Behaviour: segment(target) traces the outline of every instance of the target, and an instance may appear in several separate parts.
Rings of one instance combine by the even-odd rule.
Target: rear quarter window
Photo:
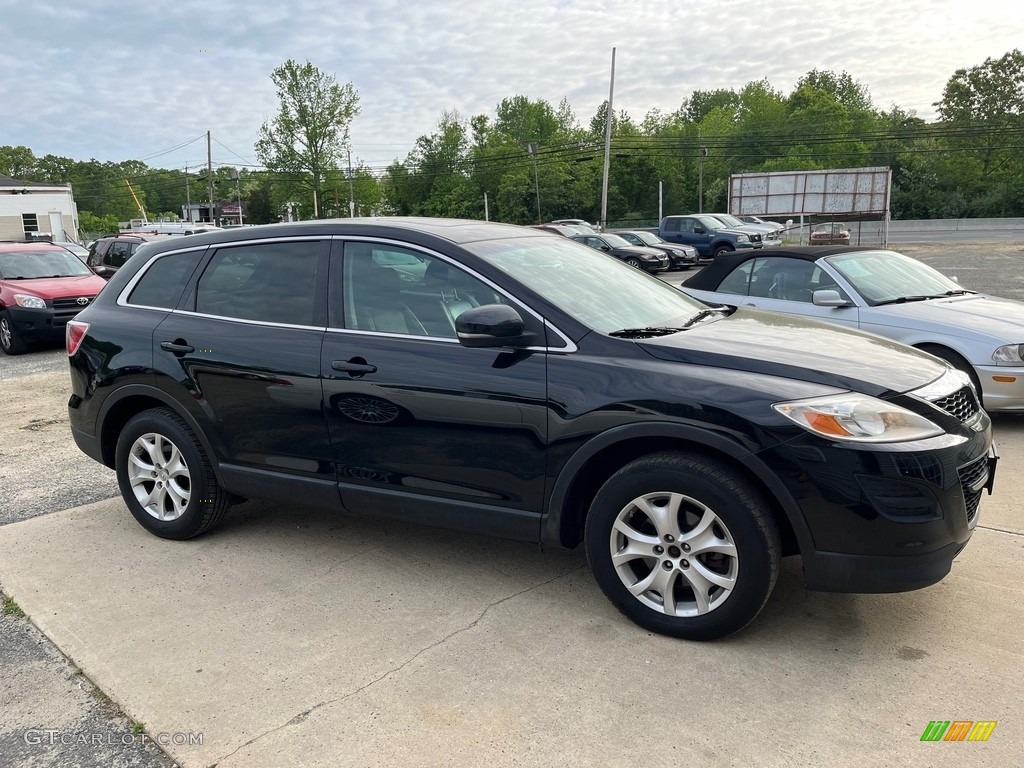
[[[202,250],[172,254],[156,259],[146,270],[128,297],[127,303],[131,305],[173,309],[177,304],[186,285],[202,256]]]

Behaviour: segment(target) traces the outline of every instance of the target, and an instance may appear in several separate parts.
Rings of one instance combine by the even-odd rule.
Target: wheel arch
[[[777,477],[759,458],[738,442],[711,431],[685,425],[648,423],[615,428],[595,437],[583,446],[568,460],[555,480],[542,523],[542,541],[569,548],[577,546],[582,540],[585,520],[591,502],[601,485],[621,467],[641,456],[671,450],[703,455],[727,465],[737,471],[762,492],[779,530],[785,555],[813,551],[813,541],[796,501]]]
[[[983,397],[982,385],[975,366],[965,354],[946,343],[927,340],[913,343],[915,348],[933,355],[942,359],[969,375],[980,399]],[[957,364],[960,360],[966,365],[966,371]]]
[[[97,434],[104,465],[113,469],[115,465],[115,451],[119,435],[129,420],[138,414],[148,410],[159,408],[168,408],[184,420],[201,444],[209,459],[219,483],[221,479],[217,455],[203,431],[192,416],[186,411],[171,397],[158,388],[142,384],[132,384],[121,389],[106,399],[97,418],[98,426]]]

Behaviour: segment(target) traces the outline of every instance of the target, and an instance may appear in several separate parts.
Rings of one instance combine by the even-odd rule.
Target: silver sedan
[[[709,303],[752,307],[808,317],[861,329],[923,349],[943,359],[968,374],[988,411],[1024,411],[1024,303],[971,291],[923,263],[899,253],[883,249],[835,246],[785,248],[725,255],[680,286],[687,294]]]

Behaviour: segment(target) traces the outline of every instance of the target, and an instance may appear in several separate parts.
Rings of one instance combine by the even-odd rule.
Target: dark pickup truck
[[[695,247],[701,259],[710,259],[722,253],[753,248],[760,248],[762,244],[760,235],[747,233],[726,227],[714,217],[697,214],[666,216],[661,220],[658,233],[663,240],[672,243],[679,243]]]

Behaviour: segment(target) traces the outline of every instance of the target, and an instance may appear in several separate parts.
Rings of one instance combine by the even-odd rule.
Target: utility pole
[[[610,86],[607,113],[606,117],[604,162],[602,188],[600,230],[604,231],[607,226],[607,204],[610,162],[610,148],[612,128],[615,61],[616,50],[613,46],[612,54]]]
[[[527,146],[528,153],[533,157],[533,161],[535,174],[535,188],[537,207],[538,224],[542,224],[541,208],[539,192],[537,157],[538,146],[536,142],[529,142]]]
[[[237,168],[232,168],[230,175],[236,182],[237,202],[238,208],[239,226],[243,226],[243,219],[240,192],[240,174]]]
[[[214,186],[212,168],[212,156],[211,133],[207,130],[208,164],[208,181],[209,209],[210,225],[216,225],[215,216],[214,193]]]
[[[186,191],[186,216],[188,221],[192,222],[191,214],[190,191],[188,172],[188,167],[186,163],[184,172]]]
[[[706,155],[707,157],[707,150],[701,142],[700,128],[698,126],[698,143],[700,144],[698,152],[699,195],[698,206],[698,212],[702,214],[703,204],[703,160]]]
[[[484,195],[484,203],[485,217],[485,221],[489,221],[488,198],[488,194],[485,190]]]
[[[354,199],[353,177],[351,159],[351,151],[349,147],[348,152],[348,166],[349,198],[349,212],[350,218],[354,217],[355,206]]]

